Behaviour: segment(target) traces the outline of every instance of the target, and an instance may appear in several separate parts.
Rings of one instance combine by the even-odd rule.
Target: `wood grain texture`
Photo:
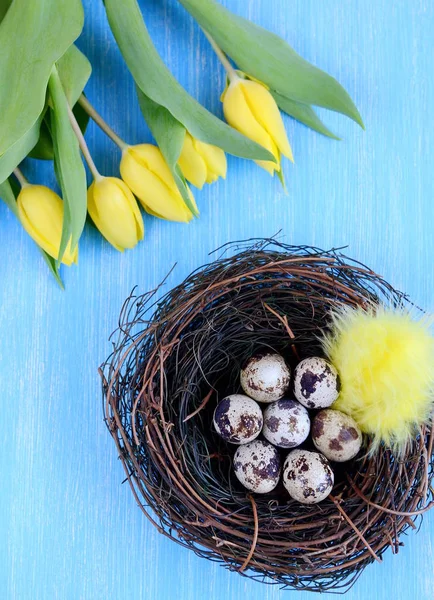
[[[340,143],[323,138],[291,120],[286,121],[295,156],[295,166],[285,164],[290,196],[283,195],[278,183],[253,164],[229,157],[229,178],[197,194],[201,218],[187,227],[147,218],[146,241],[134,251],[119,255],[89,227],[80,248],[80,265],[65,272],[67,292],[59,291],[34,247],[5,205],[0,206],[1,265],[0,270],[0,372],[2,397],[0,471],[2,475],[0,499],[0,597],[8,600],[203,599],[275,600],[289,596],[278,588],[259,585],[200,559],[157,534],[138,509],[127,485],[121,485],[123,473],[113,444],[103,424],[97,367],[109,352],[108,334],[114,329],[122,302],[136,283],[142,292],[156,285],[177,260],[178,266],[167,284],[173,286],[208,258],[208,252],[229,240],[271,235],[282,229],[287,241],[325,247],[349,245],[349,253],[376,269],[428,310],[434,311],[433,227],[434,217],[434,183],[432,163],[434,80],[432,76],[434,2],[423,0],[223,0],[226,6],[283,36],[308,59],[337,77],[353,96],[366,123],[366,133],[341,116],[320,111],[329,126],[344,138]],[[133,84],[110,35],[101,0],[85,0],[87,23],[79,44],[93,63],[94,73],[87,90],[89,97],[124,138],[134,143],[151,139],[140,115]],[[173,0],[143,0],[142,5],[157,46],[179,80],[210,109],[221,114],[218,98],[225,76],[199,30]],[[434,589],[434,516],[426,516],[419,534],[409,534],[397,557],[388,552],[382,565],[371,565],[348,595],[350,600],[393,598],[431,600]],[[106,174],[118,173],[119,154],[92,124],[86,136],[99,167]],[[51,167],[30,162],[25,171],[32,180],[54,185]]]

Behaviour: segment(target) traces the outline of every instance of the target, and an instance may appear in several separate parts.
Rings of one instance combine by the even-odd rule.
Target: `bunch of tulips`
[[[226,124],[214,116],[187,94],[163,63],[152,43],[136,0],[104,0],[108,19],[116,40],[135,81],[140,107],[157,144],[131,145],[122,140],[91,104],[83,91],[92,70],[89,63],[73,42],[81,30],[84,17],[80,0],[45,0],[45,17],[48,29],[56,27],[56,11],[68,12],[78,26],[69,29],[72,38],[65,51],[65,41],[57,39],[54,31],[50,58],[30,17],[27,24],[33,41],[27,49],[33,60],[46,61],[45,78],[33,81],[34,92],[42,90],[45,96],[39,105],[29,94],[33,82],[28,81],[17,104],[24,112],[23,125],[8,128],[7,120],[14,112],[0,91],[0,128],[5,134],[0,140],[0,195],[17,215],[24,228],[39,247],[58,280],[60,264],[70,265],[78,261],[78,244],[87,213],[106,240],[119,251],[135,247],[144,237],[144,222],[140,206],[152,217],[187,223],[200,213],[190,186],[200,189],[227,175],[226,152],[251,159],[272,175],[277,174],[283,183],[282,155],[292,161],[293,156],[279,108],[324,135],[335,137],[319,119],[311,106],[317,104],[345,114],[363,126],[359,113],[348,95],[336,80],[305,61],[277,36],[231,13],[213,0],[179,0],[199,23],[226,71],[227,83],[221,97]],[[84,131],[89,118],[93,119],[118,147],[121,153],[120,178],[100,173],[85,142]],[[53,160],[63,199],[55,191],[27,180],[19,166],[26,156]],[[0,44],[14,45],[8,32],[18,25],[21,6],[25,0],[12,0],[4,15],[0,10]],[[14,59],[10,53],[0,53],[0,76],[12,68]],[[88,187],[82,159],[87,163],[92,180]],[[41,56],[35,56],[35,47]]]

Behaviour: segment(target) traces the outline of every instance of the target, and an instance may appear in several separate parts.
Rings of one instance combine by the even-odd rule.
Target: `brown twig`
[[[335,505],[338,510],[349,524],[355,532],[367,549],[374,559],[378,562],[382,562],[381,558],[375,553],[371,546],[368,542],[355,524],[350,518],[341,506],[339,501],[330,494],[330,498]]]
[[[198,414],[207,404],[211,398],[214,391],[212,388],[205,397],[201,404],[200,404],[198,408],[188,415],[183,421],[184,423],[186,422]]]
[[[254,532],[250,550],[245,560],[239,569],[239,572],[242,573],[246,568],[250,562],[252,558],[255,551],[258,539],[259,527],[258,517],[256,504],[253,497],[250,493],[248,496],[252,506],[252,511],[254,526]]]
[[[350,476],[347,476],[351,486],[358,497],[359,497],[368,505],[375,508],[380,511],[388,514],[393,515],[400,517],[412,517],[422,515],[432,508],[434,505],[434,499],[428,504],[421,509],[410,511],[402,511],[390,509],[386,507],[376,503],[367,498],[355,485],[353,481]]]
[[[287,316],[285,315],[282,317],[278,312],[273,310],[267,303],[263,302],[263,306],[270,312],[279,319],[279,320],[284,326],[287,332],[289,337],[294,341],[295,337],[288,323]],[[291,344],[292,350],[297,360],[300,361],[300,358],[296,348],[296,344]]]

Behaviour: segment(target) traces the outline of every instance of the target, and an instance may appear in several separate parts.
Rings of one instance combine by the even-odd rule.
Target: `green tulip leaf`
[[[7,12],[12,2],[12,0],[0,0],[0,23],[1,23]]]
[[[68,101],[69,105],[74,107],[73,111],[82,131],[85,132],[89,119],[87,113],[82,109],[80,105],[76,104],[84,89],[87,83],[91,73],[91,67],[90,63],[83,53],[73,44],[59,60],[56,65],[60,79]],[[48,112],[41,124],[40,135],[38,142],[29,155],[30,157],[43,160],[53,160],[54,156],[53,142],[50,131],[50,115]]]
[[[16,196],[14,192],[10,181],[7,180],[0,184],[0,198],[3,199],[6,204],[11,210],[19,221],[19,218],[16,200]],[[36,244],[51,272],[55,278],[60,287],[64,289],[63,282],[59,273],[58,265],[57,265],[55,260],[50,256],[41,248]]]
[[[272,94],[281,110],[310,128],[328,137],[337,140],[341,139],[328,129],[320,119],[311,106],[294,101],[283,96],[275,92],[271,91]]]
[[[164,157],[175,180],[177,186],[185,202],[192,213],[197,216],[199,211],[192,202],[187,184],[177,163],[183,147],[186,132],[185,128],[180,122],[176,120],[168,110],[152,101],[136,86],[137,93],[141,110],[144,117]]]
[[[83,91],[90,77],[92,70],[91,64],[87,58],[75,45],[71,45],[62,57],[57,61],[56,65],[61,82],[67,99],[70,106],[74,106],[77,102]]]
[[[4,83],[0,87],[0,156],[26,134],[38,119],[44,109],[48,82],[53,65],[66,51],[82,31],[84,16],[81,0],[13,0],[0,25],[0,81]]]
[[[69,116],[69,105],[57,70],[54,66],[48,86],[52,108],[50,108],[51,116],[51,131],[54,144],[54,155],[55,167],[62,193],[64,204],[64,221],[58,262],[60,262],[69,240],[71,239],[71,250],[75,248],[81,235],[86,220],[87,208],[87,195],[86,174],[81,157],[78,141],[71,124]]]
[[[55,278],[58,284],[62,290],[65,290],[64,285],[61,277],[59,271],[59,266],[58,262],[41,248],[37,246],[50,271]]]
[[[39,139],[36,145],[29,154],[29,157],[41,160],[54,160],[54,153],[53,142],[50,130],[51,120],[51,116],[48,112],[41,124]],[[77,102],[73,108],[73,112],[82,132],[85,133],[89,120],[89,116]]]
[[[15,215],[18,219],[18,211],[17,207],[16,198],[10,183],[8,179],[0,183],[0,197]]]
[[[236,62],[238,68],[266,84],[269,88],[290,99],[303,104],[323,107],[346,115],[364,128],[362,118],[348,93],[334,78],[305,60],[288,45],[282,38],[242,17],[234,14],[214,0],[178,0],[214,39],[220,48]]]
[[[37,143],[28,156],[31,158],[42,160],[54,160],[54,154],[53,143],[49,127],[49,124],[51,116],[48,111],[41,124],[39,136]]]
[[[24,159],[34,147],[38,141],[43,114],[41,115],[36,122],[25,135],[16,142],[0,157],[0,182],[5,181],[13,171]]]
[[[186,91],[172,75],[162,60],[152,42],[136,0],[105,0],[105,6],[110,26],[128,67],[134,78],[137,85],[145,95],[159,105],[164,107],[195,137],[204,142],[216,145],[231,154],[250,159],[275,161],[273,155],[259,145],[245,137],[212,114],[191,96]]]

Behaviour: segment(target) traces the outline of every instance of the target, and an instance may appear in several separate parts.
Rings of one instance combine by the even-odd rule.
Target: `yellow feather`
[[[406,444],[415,434],[420,425],[428,422],[434,407],[434,339],[430,333],[430,324],[427,318],[416,320],[407,312],[384,308],[369,311],[349,309],[334,313],[331,331],[323,338],[323,345],[326,355],[339,371],[342,388],[339,396],[333,407],[352,416],[364,432],[372,436],[374,450],[383,442],[397,451],[403,450]]]

